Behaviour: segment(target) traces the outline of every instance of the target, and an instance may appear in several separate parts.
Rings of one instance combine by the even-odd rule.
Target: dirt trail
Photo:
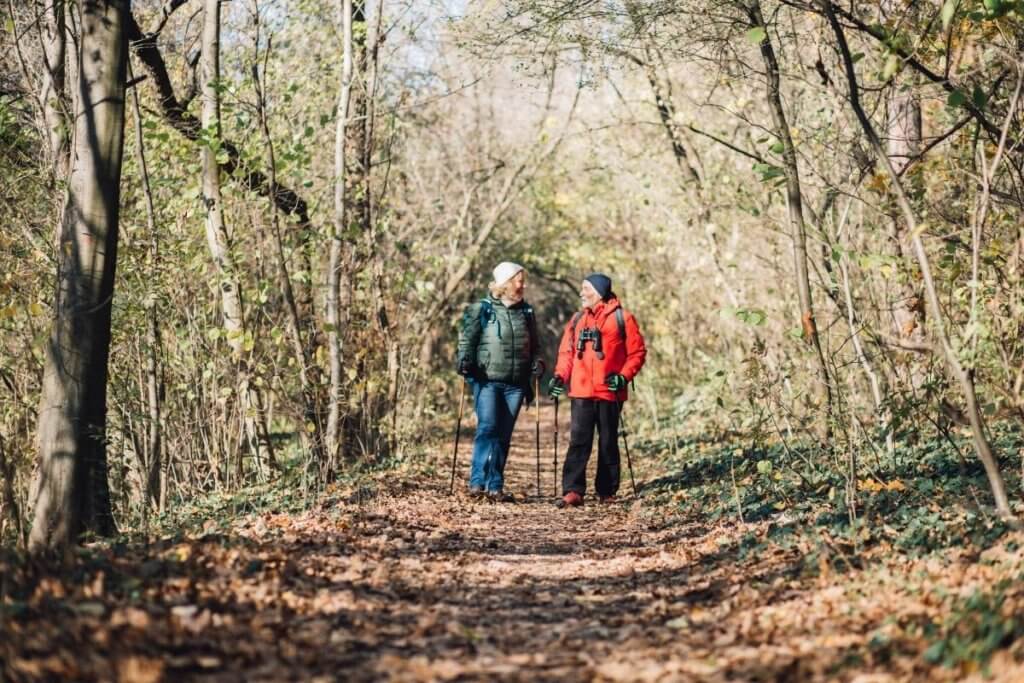
[[[959,678],[956,673],[924,665],[918,641],[903,647],[895,640],[875,657],[872,646],[890,618],[913,619],[928,613],[928,571],[949,575],[950,566],[881,566],[870,575],[802,574],[805,546],[766,543],[755,552],[744,552],[743,539],[763,538],[768,525],[713,525],[671,516],[628,497],[619,505],[555,510],[551,461],[552,410],[543,410],[543,497],[535,496],[534,414],[523,412],[515,435],[506,488],[523,498],[517,505],[472,501],[463,494],[473,423],[465,424],[456,496],[447,496],[451,444],[439,451],[436,480],[395,485],[392,492],[299,515],[265,514],[238,518],[226,532],[213,525],[203,533],[144,546],[97,548],[62,579],[0,565],[7,595],[0,628],[0,680],[235,681],[501,680],[740,681],[841,680],[867,682]],[[952,560],[962,585],[985,580],[976,563]],[[633,452],[641,480],[649,464],[642,453]],[[569,416],[563,412],[560,463],[564,454]],[[1012,681],[1022,670],[1011,665],[1001,680]]]
[[[711,673],[705,664],[672,659],[665,647],[679,642],[679,623],[665,625],[698,603],[713,599],[721,588],[706,580],[693,581],[687,553],[679,553],[680,543],[705,532],[697,527],[666,524],[644,516],[632,497],[624,454],[621,504],[599,507],[591,496],[583,509],[559,510],[554,507],[556,482],[553,458],[553,411],[548,404],[541,412],[541,496],[537,492],[536,415],[531,407],[520,414],[506,471],[506,489],[518,497],[515,505],[472,501],[464,496],[474,425],[470,416],[462,433],[455,498],[422,496],[414,506],[395,501],[383,502],[377,511],[402,538],[411,533],[420,553],[393,566],[403,580],[405,603],[388,605],[398,613],[416,614],[414,629],[388,644],[409,648],[404,652],[388,652],[366,663],[365,674],[403,679],[468,678],[529,680],[648,679]],[[559,473],[567,441],[569,411],[564,403],[560,412]],[[593,487],[594,458],[588,472],[588,487]],[[450,452],[444,455],[444,473],[450,472]]]

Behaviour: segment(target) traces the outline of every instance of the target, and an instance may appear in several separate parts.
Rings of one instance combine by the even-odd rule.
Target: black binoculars
[[[604,355],[602,347],[602,339],[600,330],[595,327],[582,329],[577,339],[576,347],[578,359],[582,359],[586,343],[591,342],[592,348],[598,359],[603,359]]]

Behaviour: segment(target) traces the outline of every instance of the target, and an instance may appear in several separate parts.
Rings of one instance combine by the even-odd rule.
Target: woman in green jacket
[[[494,270],[489,296],[468,306],[464,312],[458,346],[457,369],[472,386],[477,424],[469,482],[470,495],[487,496],[499,502],[514,502],[514,497],[504,491],[504,471],[515,421],[523,402],[531,400],[531,379],[543,373],[543,364],[539,360],[536,326],[532,307],[524,301],[525,271],[521,265],[503,261]]]

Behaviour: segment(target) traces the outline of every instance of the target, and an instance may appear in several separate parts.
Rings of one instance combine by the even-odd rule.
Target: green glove
[[[553,376],[548,384],[548,395],[554,398],[558,398],[566,393],[566,389],[564,380],[557,376]]]
[[[616,392],[627,387],[627,380],[623,375],[616,373],[611,373],[606,378],[606,384],[611,391]]]

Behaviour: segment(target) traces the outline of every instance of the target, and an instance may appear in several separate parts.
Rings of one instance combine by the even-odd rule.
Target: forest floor
[[[533,413],[522,413],[514,441],[507,486],[521,501],[512,505],[469,500],[462,491],[473,426],[464,431],[457,495],[447,496],[450,451],[439,450],[435,467],[379,475],[375,491],[362,486],[337,493],[309,512],[257,511],[203,521],[187,532],[141,541],[89,544],[60,572],[31,565],[11,555],[0,560],[0,680],[231,681],[346,681],[379,680],[815,681],[1024,680],[1024,583],[1021,579],[1024,535],[1010,530],[982,549],[965,542],[914,556],[882,541],[858,550],[782,511],[753,522],[700,515],[650,485],[633,501],[626,468],[621,503],[561,511],[554,507],[550,409],[544,409],[543,496],[537,496]],[[632,446],[640,482],[667,475],[641,445]],[[561,416],[564,452],[567,416]]]

